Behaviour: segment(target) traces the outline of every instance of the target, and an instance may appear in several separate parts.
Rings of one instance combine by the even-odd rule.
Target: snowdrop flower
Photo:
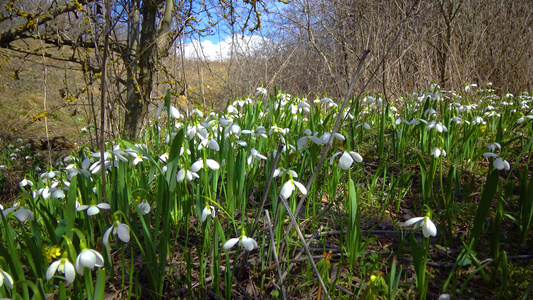
[[[519,118],[516,123],[519,124],[525,121],[527,120],[525,119],[533,119],[533,115],[526,115],[526,116]]]
[[[485,124],[487,123],[483,120],[483,118],[479,116],[476,116],[473,118],[472,125]]]
[[[201,218],[200,216],[200,221],[203,223],[208,218],[206,217],[211,216],[211,218],[215,218],[215,210],[213,206],[206,205],[202,211]]]
[[[302,194],[306,195],[307,194],[307,190],[304,185],[299,182],[295,181],[292,178],[285,182],[281,189],[280,194],[281,197],[286,200],[291,196],[296,187],[300,190]]]
[[[496,154],[491,152],[488,152],[483,154],[484,157],[494,157],[496,158],[493,163],[494,168],[501,170],[505,169],[506,170],[510,170],[510,164],[505,160],[504,160]]]
[[[444,157],[446,157],[446,152],[443,148],[442,150],[439,148],[433,148],[431,152],[432,153],[430,154],[436,158],[440,157],[442,155]]]
[[[199,160],[192,164],[190,168],[190,170],[184,169],[182,169],[178,172],[177,177],[177,181],[179,182],[183,182],[185,178],[187,181],[191,181],[197,178],[199,178],[199,176],[197,173],[199,170],[203,168],[203,161],[204,160],[200,159]],[[216,163],[218,165],[215,160],[209,160],[207,161],[212,161]],[[213,165],[214,168],[217,165]]]
[[[366,130],[369,130],[371,128],[369,124],[367,123],[361,123],[355,126],[355,128],[357,128],[361,126],[364,126],[362,127]]]
[[[431,108],[430,108],[426,110],[423,115],[425,117],[432,116],[436,115],[436,113],[435,109]]]
[[[17,210],[17,206],[15,206],[1,211],[1,213],[5,216],[6,216],[10,213],[16,209],[15,214],[16,218],[21,222],[28,221],[32,221],[34,217],[32,211],[29,210],[24,208],[18,208]]]
[[[46,272],[46,279],[49,280],[53,277],[56,272],[58,271],[64,274],[67,281],[67,282],[71,283],[74,281],[75,277],[75,269],[72,263],[68,260],[68,256],[67,252],[64,252],[62,258],[52,263],[48,268]]]
[[[243,232],[239,238],[232,238],[227,241],[223,244],[223,250],[227,250],[231,248],[236,244],[239,243],[239,245],[243,246],[247,251],[251,251],[255,248],[259,247],[256,241],[249,237],[247,237]]]
[[[259,97],[260,96],[265,97],[269,94],[268,93],[266,89],[262,87],[257,87],[255,93],[255,97]]]
[[[490,152],[494,152],[497,149],[501,149],[501,145],[498,143],[489,143],[488,142],[487,147]]]
[[[450,300],[451,298],[450,294],[443,294],[439,296],[438,300]]]
[[[463,120],[459,117],[453,117],[449,120],[452,122],[455,122],[457,124],[462,124],[463,122]]]
[[[405,222],[403,226],[409,226],[417,224],[418,225],[422,227],[423,235],[427,238],[431,236],[436,236],[437,234],[437,229],[434,223],[427,216],[425,217],[418,217],[412,218]]]
[[[5,282],[7,287],[11,289],[12,289],[13,285],[13,278],[7,272],[0,268],[0,288],[3,284],[5,280]]]
[[[95,250],[82,247],[83,249],[78,255],[75,261],[75,269],[77,273],[83,276],[83,267],[88,268],[92,270],[96,267],[103,267],[104,263],[104,260],[101,254]]]
[[[260,137],[267,138],[266,132],[266,128],[263,126],[257,126],[255,130],[242,130],[242,133],[245,134],[250,134],[255,137]]]
[[[96,204],[96,201],[92,201],[90,205],[79,205],[76,209],[76,211],[80,211],[87,210],[87,215],[89,216],[93,216],[99,213],[100,211],[100,209],[109,209],[112,207],[107,203],[100,203]]]
[[[232,106],[234,105],[229,105],[226,109],[227,113],[231,115],[237,115],[239,112],[236,107]]]
[[[363,161],[363,157],[359,154],[355,152],[352,151],[348,152],[347,151],[341,152],[339,151],[330,158],[330,166],[333,162],[334,158],[341,154],[342,154],[341,158],[339,160],[339,167],[341,167],[341,169],[346,170],[350,168],[354,161],[358,162],[359,163]]]
[[[247,164],[249,165],[253,163],[254,159],[262,160],[266,160],[267,158],[258,152],[256,149],[252,148],[250,152],[250,154],[247,159]]]
[[[105,246],[108,246],[110,234],[117,235],[120,240],[125,243],[128,243],[130,239],[130,229],[128,225],[121,223],[115,216],[115,221],[114,221],[112,226],[108,228],[104,234],[102,241]]]
[[[505,160],[504,160],[500,157],[499,157],[494,160],[493,165],[496,169],[501,170],[505,169],[505,170],[509,171],[510,169],[510,164]]]
[[[178,109],[171,105],[170,104],[168,114],[175,119],[179,119],[183,118],[183,116],[178,110]],[[157,120],[160,116],[161,112],[165,112],[167,111],[167,107],[163,105],[163,106],[158,107],[156,111],[155,117]]]
[[[434,128],[437,132],[447,132],[447,127],[445,126],[440,122],[430,121],[432,122],[427,123],[427,125],[425,131],[429,131],[429,130]]]
[[[19,186],[22,188],[28,186],[30,187],[33,186],[33,182],[24,178],[24,179],[19,182]]]
[[[140,198],[139,196],[136,201],[137,202],[137,206],[142,215],[145,215],[149,213],[151,209],[150,205],[149,204],[146,199],[143,199],[141,203]]]
[[[327,132],[323,134],[320,139],[321,139],[322,143],[325,144],[330,140],[331,135],[332,134]],[[341,134],[337,132],[337,133],[334,134],[334,138],[339,139],[337,140],[344,141],[345,139],[345,137]]]

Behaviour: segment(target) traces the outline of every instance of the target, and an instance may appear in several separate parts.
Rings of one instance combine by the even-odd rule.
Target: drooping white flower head
[[[0,288],[3,284],[5,280],[5,282],[7,287],[11,289],[12,289],[13,285],[13,279],[10,274],[0,268]]]
[[[79,205],[76,209],[76,211],[88,210],[86,212],[88,216],[92,216],[97,215],[100,211],[100,209],[109,209],[112,207],[107,203],[102,203],[94,204],[96,203],[91,203],[91,205]]]
[[[427,238],[431,236],[436,236],[437,234],[437,229],[434,223],[427,216],[425,217],[418,217],[412,218],[405,222],[403,226],[409,226],[417,224],[421,227],[422,227],[423,235]]]
[[[116,235],[122,242],[127,243],[129,242],[130,238],[130,227],[125,224],[124,224],[117,220],[115,220],[112,226],[107,229],[103,236],[102,241],[105,246],[108,246],[110,234]]]
[[[446,157],[446,151],[443,149],[437,148],[433,148],[431,152],[431,155],[435,157],[436,158],[440,157],[442,155],[444,157]]]
[[[151,209],[150,205],[149,204],[146,199],[143,199],[137,206],[140,211],[142,215],[145,215],[149,213]]]
[[[339,167],[341,167],[341,169],[346,170],[350,168],[354,161],[359,163],[363,161],[363,157],[359,154],[356,152],[351,151],[349,152],[346,151],[342,152],[339,151],[330,158],[330,164],[332,164],[335,157],[336,157],[341,154],[342,154],[341,158],[339,160]]]
[[[505,170],[509,171],[510,169],[510,163],[505,160],[504,160],[500,157],[499,157],[494,160],[493,165],[496,169],[501,170],[505,169]]]
[[[288,181],[284,183],[280,192],[280,196],[285,200],[289,198],[292,194],[296,187],[300,190],[301,193],[305,195],[307,194],[307,190],[305,186],[299,182],[292,180],[294,179],[289,179]]]
[[[83,267],[88,268],[92,270],[96,267],[103,267],[104,263],[104,260],[101,254],[95,250],[86,248],[79,253],[75,261],[75,269],[77,273],[83,276]]]
[[[211,218],[215,218],[215,210],[213,206],[205,206],[202,212],[200,220],[202,223],[206,220],[208,216],[211,216]]]
[[[72,263],[65,257],[64,257],[52,263],[51,263],[46,272],[46,279],[49,280],[52,278],[57,271],[63,273],[67,282],[71,283],[74,281],[75,277],[75,269]]]
[[[252,238],[246,236],[246,235],[242,234],[239,238],[232,238],[227,241],[223,244],[223,250],[227,250],[231,248],[236,244],[239,243],[244,248],[248,251],[252,251],[254,248],[258,248],[259,247],[256,241]]]

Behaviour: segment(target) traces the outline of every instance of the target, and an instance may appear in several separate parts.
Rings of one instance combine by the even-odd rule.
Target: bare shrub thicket
[[[499,92],[519,92],[531,89],[533,77],[533,49],[530,45],[533,40],[533,7],[530,1],[478,1],[472,0],[456,1],[448,0],[390,1],[294,0],[279,17],[274,25],[278,34],[269,36],[277,46],[259,54],[268,70],[268,79],[276,77],[274,82],[279,88],[302,94],[328,92],[336,96],[342,95],[364,49],[372,51],[363,77],[372,80],[367,91],[397,95],[427,86],[433,80],[448,89],[461,89],[465,83],[476,83],[483,86],[490,81]],[[372,75],[374,69],[389,50],[382,66]]]

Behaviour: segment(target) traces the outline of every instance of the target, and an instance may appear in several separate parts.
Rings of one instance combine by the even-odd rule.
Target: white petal
[[[353,162],[354,161],[352,157],[345,151],[339,160],[339,166],[344,170],[345,170],[349,169]]]
[[[302,194],[306,195],[307,194],[307,190],[305,186],[301,183],[296,181],[293,181],[296,187],[300,190]]]
[[[207,159],[206,162],[206,163],[211,170],[217,170],[221,167],[220,166],[215,160],[211,159]]]
[[[88,216],[92,216],[98,214],[99,212],[99,210],[97,206],[93,205],[91,205],[87,210],[87,214]]]
[[[198,172],[201,168],[202,170],[203,164],[203,160],[199,159],[199,160],[192,164],[191,167],[191,171],[194,172]]]
[[[8,287],[8,288],[12,289],[13,285],[13,279],[10,275],[10,274],[5,271],[0,269],[1,273],[0,276],[0,287],[5,277],[6,284]]]
[[[33,213],[29,210],[23,208],[19,208],[15,213],[16,217],[20,222],[29,221],[33,220]]]
[[[104,234],[103,239],[102,237],[102,241],[105,246],[108,246],[109,240],[109,235],[111,234],[111,230],[112,231],[114,226],[112,224],[112,226],[108,228]]]
[[[98,208],[103,209],[109,209],[112,207],[107,203],[100,203],[96,205]]]
[[[363,157],[359,154],[356,152],[351,151],[350,154],[355,161],[359,163],[363,161]]]
[[[498,155],[494,153],[490,152],[487,152],[482,155],[485,157],[498,157]]]
[[[67,281],[67,282],[71,283],[74,281],[75,277],[75,269],[72,263],[68,261],[65,262],[64,270],[64,274]]]
[[[410,219],[404,223],[404,226],[409,226],[419,222],[423,220],[425,218],[423,217],[415,217]]]
[[[79,261],[81,264],[83,266],[92,270],[95,266],[96,262],[96,256],[92,252],[87,249],[85,250],[84,250],[78,255]]]
[[[178,172],[177,177],[177,181],[182,183],[185,178],[186,173],[185,169],[182,169]]]
[[[53,277],[56,272],[58,267],[60,263],[60,261],[55,261],[49,266],[46,272],[46,279],[49,280]]]
[[[291,196],[293,191],[295,187],[293,181],[294,180],[289,180],[283,185],[281,191],[280,190],[280,194],[285,200],[287,199]]]
[[[430,236],[436,236],[437,234],[437,229],[435,225],[430,219],[426,217],[424,223],[422,227],[423,235],[427,238]]]
[[[119,239],[125,243],[128,243],[130,239],[130,229],[127,225],[123,224],[118,224],[118,235]]]
[[[223,250],[227,250],[231,248],[237,243],[239,242],[239,238],[233,238],[231,239],[230,239],[223,244]]]
[[[240,242],[241,245],[248,251],[252,251],[257,244],[254,239],[244,236],[243,236]]]

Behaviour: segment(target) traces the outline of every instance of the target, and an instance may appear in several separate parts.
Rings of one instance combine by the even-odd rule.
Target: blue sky
[[[218,27],[213,29],[214,34],[204,37],[192,36],[187,38],[185,48],[185,56],[191,58],[200,56],[200,58],[211,60],[218,60],[227,58],[231,49],[235,51],[246,52],[252,51],[256,48],[261,46],[261,44],[267,40],[261,34],[269,31],[267,19],[268,21],[269,14],[263,12],[261,16],[262,18],[262,27],[260,31],[249,34],[246,31],[244,36],[239,32],[235,34],[233,38],[228,35],[229,30],[223,24],[219,24]],[[267,2],[267,8],[272,12],[279,12],[286,4],[271,0]]]

